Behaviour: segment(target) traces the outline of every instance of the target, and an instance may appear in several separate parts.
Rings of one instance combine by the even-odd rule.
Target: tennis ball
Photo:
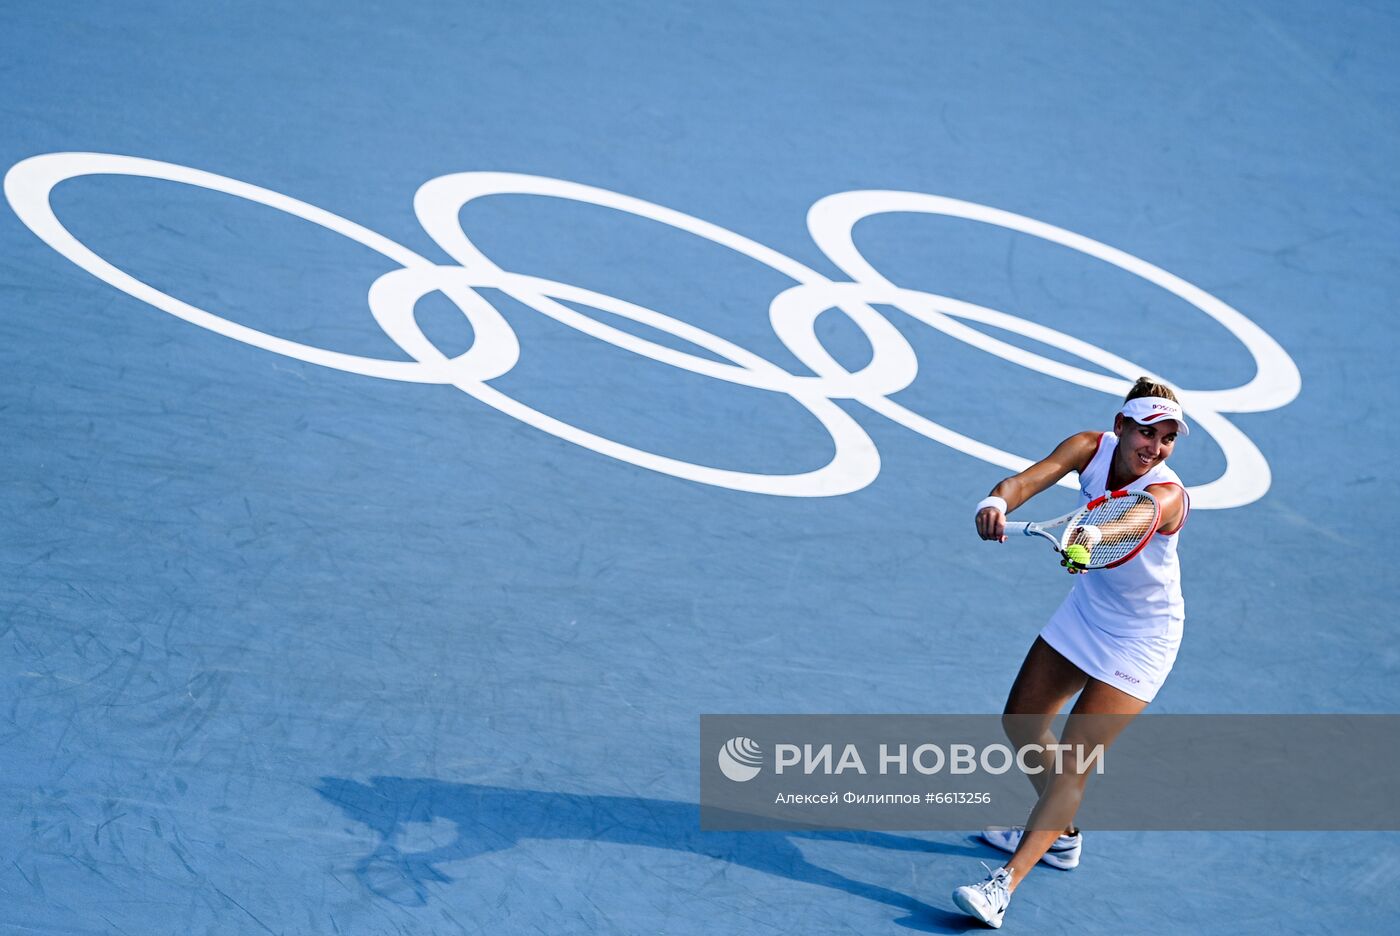
[[[1085,546],[1081,544],[1072,544],[1064,549],[1064,554],[1067,560],[1082,566],[1087,565],[1090,559],[1090,550]]]

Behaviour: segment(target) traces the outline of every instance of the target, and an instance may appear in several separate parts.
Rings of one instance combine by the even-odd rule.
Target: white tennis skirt
[[[1067,599],[1039,634],[1053,648],[1090,676],[1146,702],[1152,701],[1172,669],[1180,647],[1183,622],[1175,621],[1166,634],[1146,636],[1112,634],[1095,625]]]

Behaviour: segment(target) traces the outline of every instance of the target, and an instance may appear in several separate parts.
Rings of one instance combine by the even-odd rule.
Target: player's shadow
[[[702,832],[697,804],[665,800],[524,790],[423,779],[377,777],[367,783],[324,777],[317,791],[355,821],[372,828],[380,838],[375,850],[358,862],[354,870],[364,886],[381,897],[401,904],[420,905],[428,900],[428,884],[452,880],[437,866],[511,848],[524,839],[595,841],[663,849],[700,855],[779,877],[827,887],[888,905],[910,914],[896,922],[913,930],[962,933],[975,925],[968,917],[934,907],[897,891],[852,879],[808,861],[795,841],[799,839],[843,842],[902,851],[985,858],[987,851],[971,845],[952,845],[885,833],[857,831]],[[439,831],[421,849],[404,840],[419,823]]]

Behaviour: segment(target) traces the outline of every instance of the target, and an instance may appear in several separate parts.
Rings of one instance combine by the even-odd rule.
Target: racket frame
[[[1056,519],[1038,522],[1008,521],[1005,527],[1006,534],[1021,532],[1028,536],[1040,536],[1051,542],[1057,552],[1063,556],[1073,534],[1085,526],[1080,519],[1107,501],[1131,495],[1152,505],[1153,513],[1150,530],[1127,554],[1108,563],[1100,564],[1082,565],[1067,559],[1072,565],[1081,570],[1110,569],[1123,565],[1136,557],[1156,533],[1161,516],[1161,507],[1155,496],[1144,490],[1134,491],[1119,489],[1093,499],[1084,505]],[[1057,535],[1051,531],[1058,530],[1063,527],[1063,531]]]

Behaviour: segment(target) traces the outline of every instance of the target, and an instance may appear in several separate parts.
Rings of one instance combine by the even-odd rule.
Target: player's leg
[[[1038,745],[1042,748],[1057,742],[1050,728],[1054,718],[1071,698],[1085,687],[1089,679],[1085,673],[1041,638],[1037,637],[1027,654],[1009,693],[1003,712],[1003,728],[1014,749],[1019,750],[1028,745]],[[1050,771],[1046,770],[1028,775],[1038,794],[1044,791]],[[1042,754],[1035,762],[1046,768],[1053,767],[1053,762],[1044,761],[1051,754]]]
[[[1028,745],[1039,745],[1043,751],[1057,741],[1050,729],[1053,719],[1071,698],[1089,682],[1086,674],[1038,636],[1029,651],[1013,684],[1004,709],[1003,727],[1008,738],[1018,750]],[[963,911],[989,925],[999,928],[1009,900],[1015,857],[1003,867],[992,871],[985,882],[956,888],[953,895],[954,902]],[[1018,827],[1007,829],[987,829],[982,838],[996,847],[1020,855],[1024,832]],[[1047,788],[1049,768],[1029,776],[1039,795]],[[1059,830],[1053,830],[1029,865],[1034,865],[1058,838]],[[1072,859],[1077,864],[1079,847],[1076,839]]]
[[[1013,891],[1071,822],[1082,801],[1090,770],[1094,769],[1094,752],[1097,747],[1105,752],[1132,719],[1149,704],[1097,679],[1089,679],[1073,709],[1060,739],[1062,758],[1057,771],[1052,757],[1052,771],[1027,824],[1027,829],[1007,866],[1012,869],[1008,889]]]

